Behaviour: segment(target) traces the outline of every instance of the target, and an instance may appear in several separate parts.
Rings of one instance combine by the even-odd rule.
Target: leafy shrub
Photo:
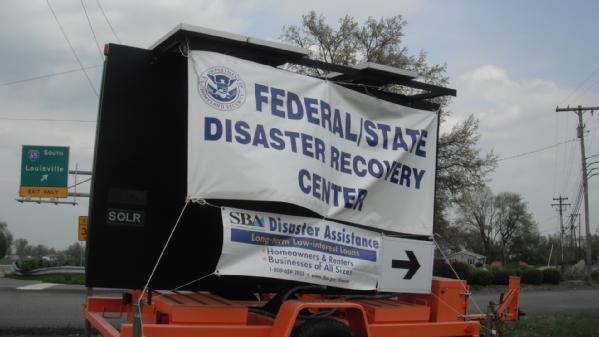
[[[499,268],[494,270],[501,270],[506,274],[505,279],[500,279],[502,278],[498,279],[504,283],[495,283],[498,284],[506,284],[506,286],[509,282],[509,276],[521,276],[522,272],[527,269],[525,268],[516,268],[510,267],[506,268]]]
[[[480,285],[484,286],[488,285],[492,283],[494,279],[494,274],[491,272],[483,269],[479,269],[472,272],[468,280],[470,285]]]
[[[565,280],[585,280],[586,278],[586,269],[585,262],[581,260],[582,261],[580,261],[574,265],[570,266],[566,266],[566,267],[563,274],[562,275],[562,279]]]
[[[44,265],[43,264],[42,260],[23,260],[25,261],[20,261],[16,263],[19,270],[23,273],[28,273],[33,270],[40,268]]]
[[[515,261],[505,264],[504,267],[506,269],[520,269],[521,267],[520,262]]]
[[[509,282],[509,278],[510,274],[508,270],[502,268],[492,269],[493,279],[493,284],[503,285],[507,285]]]
[[[544,283],[555,284],[559,284],[561,279],[561,274],[559,270],[555,268],[547,268],[549,269],[545,269],[542,271],[543,275],[543,281]]]
[[[591,276],[593,280],[599,282],[599,270],[594,270],[593,272],[592,270]]]
[[[520,276],[523,283],[528,284],[541,284],[543,281],[543,272],[537,269],[530,268],[522,271]]]
[[[71,284],[78,284],[85,285],[85,275],[81,274],[46,274],[44,275],[12,275],[11,278],[26,280],[38,280],[44,282],[50,283]]]
[[[433,271],[433,275],[436,276],[450,278],[456,278],[456,276],[449,265],[447,264],[445,260],[439,260],[434,261]],[[470,268],[467,264],[459,262],[452,262],[451,265],[458,275],[461,280],[467,280],[470,273]]]

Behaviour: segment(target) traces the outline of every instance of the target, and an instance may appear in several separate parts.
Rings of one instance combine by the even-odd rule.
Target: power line
[[[573,167],[575,166],[575,162],[573,158],[575,151],[568,151],[568,159],[564,162],[569,164],[566,175],[566,179],[563,180],[564,184],[562,189],[564,189],[568,186],[572,176],[573,172]],[[599,82],[598,78],[597,80],[584,87],[584,90],[573,96],[569,94],[568,98],[572,96],[573,99],[577,98],[581,98]],[[581,88],[588,80],[592,78],[593,75],[599,71],[599,66],[577,87],[577,90]],[[589,139],[589,144],[592,145],[593,138],[594,134],[592,132]],[[573,94],[576,90],[571,93]]]
[[[561,105],[567,100],[577,91],[589,80],[598,72],[599,72],[599,67],[597,67],[573,90],[558,104],[558,106]]]
[[[566,190],[569,185],[572,178],[573,173],[575,172],[574,167],[576,166],[574,158],[576,154],[576,146],[575,142],[573,142],[564,148],[567,158],[565,162],[567,166],[563,172],[563,177],[564,177],[563,181],[562,190]]]
[[[581,179],[577,185],[578,186],[576,194],[575,201],[571,210],[571,213],[578,213],[580,209],[582,203],[583,187],[583,186]]]
[[[599,65],[582,81],[562,100],[560,102],[557,106],[561,105],[569,99],[579,90],[590,80],[591,80],[596,73],[599,72]],[[556,149],[555,154],[554,171],[553,188],[555,193],[557,185],[558,152]],[[558,138],[558,120],[557,122],[558,116],[557,112],[556,110],[555,139],[556,141]],[[599,80],[595,82],[585,90],[583,94],[587,92],[589,88],[593,87]],[[566,161],[571,163],[573,161]]]
[[[100,5],[100,0],[96,0],[96,2],[104,18],[110,29],[119,43],[121,43],[121,41],[107,16],[101,4]]]
[[[0,117],[0,120],[19,121],[32,121],[53,122],[67,122],[88,123],[95,123],[98,121],[93,120],[89,120],[67,119],[59,119],[37,118],[22,118],[4,117]]]
[[[557,146],[554,152],[553,182],[553,194],[556,194],[557,188],[557,179],[558,157],[558,149]],[[554,141],[558,141],[559,137],[558,126],[559,115],[556,111],[555,114],[555,120],[554,137]]]
[[[575,191],[573,195],[575,195],[575,201],[573,205],[571,213],[579,213],[580,209],[582,205],[583,197],[583,187],[582,176],[579,176],[576,182],[573,186],[576,186]]]
[[[67,74],[82,71],[81,67],[76,69],[73,69],[61,72],[47,74],[34,77],[17,80],[1,83],[0,82],[0,87],[13,85],[26,82],[43,79]],[[84,68],[85,69],[92,69],[100,67],[102,67],[101,63],[100,65],[89,66]]]
[[[566,190],[571,179],[572,174],[573,170],[576,166],[576,161],[574,160],[576,155],[576,150],[575,152],[576,145],[574,141],[568,145],[560,148],[560,169],[561,167],[560,173],[561,185],[558,184],[559,190],[560,191]],[[567,139],[569,137],[569,133],[566,131],[573,127],[573,122],[571,119],[567,119],[558,125],[565,126],[563,140]],[[558,113],[557,111],[554,113]],[[566,118],[565,116],[562,118]]]
[[[598,120],[594,120],[594,126],[592,126],[592,128],[590,132],[589,141],[589,149],[590,149],[594,148],[595,140],[596,138],[594,137],[597,132],[596,131],[598,130],[599,126],[599,122]],[[587,159],[589,158],[588,156]],[[590,125],[589,127],[591,127]]]
[[[534,154],[537,153],[565,144],[576,141],[578,139],[571,139],[566,141],[558,143],[548,146],[534,150],[502,158],[497,159],[497,162],[513,159],[528,155]]]
[[[72,53],[76,59],[88,82],[94,93],[97,97],[99,97],[98,93],[95,87],[94,86],[92,81],[85,69],[83,65],[67,35],[56,14],[51,5],[49,0],[45,0],[50,10],[66,41],[70,48]]]
[[[570,174],[575,163],[572,159],[574,155],[572,150],[575,142],[571,142],[568,146],[555,147],[554,178],[554,195],[562,191],[567,188],[567,184],[570,180]],[[565,143],[570,135],[564,130],[563,126],[566,126],[568,130],[573,122],[569,119],[561,120],[562,118],[556,110],[556,130],[560,129],[555,139],[556,142],[561,141]],[[567,176],[567,178],[562,178],[562,176]]]
[[[588,86],[586,87],[584,91],[576,96],[577,97],[582,97],[594,86],[598,83],[599,83],[599,79],[596,80],[596,81],[592,83]]]
[[[90,29],[94,40],[96,45],[101,59],[103,59],[103,53],[94,30],[90,19],[85,6],[84,4],[84,0],[80,0],[84,13],[88,23]]]

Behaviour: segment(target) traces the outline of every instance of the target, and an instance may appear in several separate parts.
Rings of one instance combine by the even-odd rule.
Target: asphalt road
[[[3,329],[16,328],[84,328],[84,322],[82,316],[83,305],[85,301],[85,288],[81,286],[67,285],[58,285],[39,290],[24,290],[16,288],[39,283],[35,281],[23,281],[4,278],[0,278],[0,336]],[[521,308],[529,316],[585,312],[599,312],[599,287],[594,289],[526,291],[521,294]],[[471,297],[484,312],[489,300],[498,301],[499,293],[478,292]],[[120,296],[121,291],[96,289],[95,293],[99,295],[111,295]],[[475,305],[471,304],[471,313],[478,313]]]
[[[534,290],[521,292],[520,303],[520,309],[528,316],[536,316],[556,314],[568,314],[584,312],[599,312],[599,288],[586,289],[548,290]],[[471,301],[475,301],[484,313],[488,304],[491,300],[498,304],[500,294],[483,292],[484,293],[474,293],[471,297]],[[477,308],[471,302],[469,310],[473,313],[478,313]]]
[[[84,322],[82,314],[86,296],[86,292],[84,286],[70,285],[62,285],[54,286],[40,290],[21,290],[16,288],[39,283],[38,281],[28,281],[0,278],[0,330],[8,328],[84,328]],[[96,290],[97,295],[113,295],[120,296],[120,291]]]

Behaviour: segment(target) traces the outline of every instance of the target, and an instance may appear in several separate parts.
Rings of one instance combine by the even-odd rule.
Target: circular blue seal
[[[226,111],[234,110],[238,108],[245,102],[246,96],[246,90],[245,83],[235,71],[223,66],[216,66],[208,69],[200,75],[198,86],[198,91],[201,97],[207,104],[216,109]]]
[[[30,161],[37,161],[40,157],[40,151],[36,149],[30,149],[28,152],[28,157]]]

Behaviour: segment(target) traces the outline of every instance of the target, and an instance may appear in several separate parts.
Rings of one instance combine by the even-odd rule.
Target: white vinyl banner
[[[223,234],[223,247],[216,273],[220,275],[248,275],[300,281],[316,284],[360,290],[376,290],[379,277],[379,254],[382,239],[381,234],[319,219],[251,211],[231,208],[222,208]]]
[[[286,215],[223,207],[221,213],[223,224],[223,247],[216,271],[217,275],[246,275],[291,280],[357,290],[374,290],[394,292],[430,293],[434,253],[434,247],[432,242],[391,237],[331,221],[313,218]]]
[[[402,233],[430,235],[432,231],[437,125],[436,114],[390,103],[343,87],[331,82],[297,74],[217,53],[193,50],[188,62],[188,195],[193,198],[233,199],[286,202],[302,206],[329,218]]]

